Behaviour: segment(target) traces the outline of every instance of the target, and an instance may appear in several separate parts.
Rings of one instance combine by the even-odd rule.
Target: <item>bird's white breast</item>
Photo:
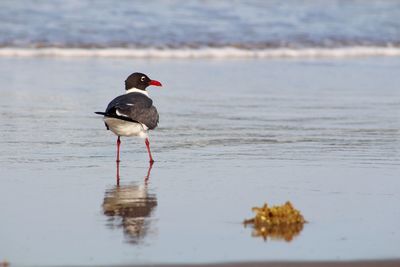
[[[126,121],[114,118],[108,117],[104,117],[104,120],[107,125],[112,132],[119,136],[138,136],[142,138],[147,138],[147,131],[148,129],[146,125],[139,123]]]

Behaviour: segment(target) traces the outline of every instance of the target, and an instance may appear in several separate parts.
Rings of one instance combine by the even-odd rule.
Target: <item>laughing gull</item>
[[[156,86],[162,86],[160,82],[155,80],[151,80],[148,76],[142,73],[132,73],[125,81],[125,87],[126,91],[124,95],[121,95],[112,100],[108,105],[105,112],[95,112],[96,114],[103,115],[103,119],[105,123],[106,128],[118,136],[117,143],[117,162],[121,161],[119,157],[120,151],[120,136],[138,136],[145,139],[145,142],[149,156],[150,163],[154,162],[151,153],[148,135],[148,131],[156,128],[159,121],[159,115],[156,108],[153,106],[153,102],[145,88],[151,85]]]

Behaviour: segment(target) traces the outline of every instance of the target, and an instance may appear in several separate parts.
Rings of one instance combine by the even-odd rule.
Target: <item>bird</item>
[[[154,160],[151,153],[148,131],[156,128],[159,122],[159,114],[150,97],[146,89],[149,86],[163,86],[159,81],[150,79],[147,75],[139,72],[135,72],[128,76],[125,82],[125,94],[119,96],[113,99],[108,105],[105,112],[94,112],[99,115],[103,115],[103,119],[106,129],[109,130],[118,136],[117,141],[117,157],[116,162],[120,163],[120,152],[121,136],[137,136],[146,140],[145,142],[149,157],[150,164],[153,164]]]

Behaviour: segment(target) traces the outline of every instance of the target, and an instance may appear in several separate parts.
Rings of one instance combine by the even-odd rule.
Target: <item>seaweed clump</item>
[[[296,210],[288,200],[284,205],[276,206],[269,207],[266,203],[261,207],[253,207],[252,211],[256,213],[255,217],[244,221],[244,225],[246,226],[250,223],[253,227],[253,231],[252,236],[257,237],[261,237],[265,240],[270,239],[290,241],[302,231],[305,221],[299,210]]]

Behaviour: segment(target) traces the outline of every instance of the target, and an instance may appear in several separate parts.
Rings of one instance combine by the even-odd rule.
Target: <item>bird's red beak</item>
[[[162,86],[162,85],[159,81],[155,80],[151,80],[149,83],[149,85],[158,86]]]

